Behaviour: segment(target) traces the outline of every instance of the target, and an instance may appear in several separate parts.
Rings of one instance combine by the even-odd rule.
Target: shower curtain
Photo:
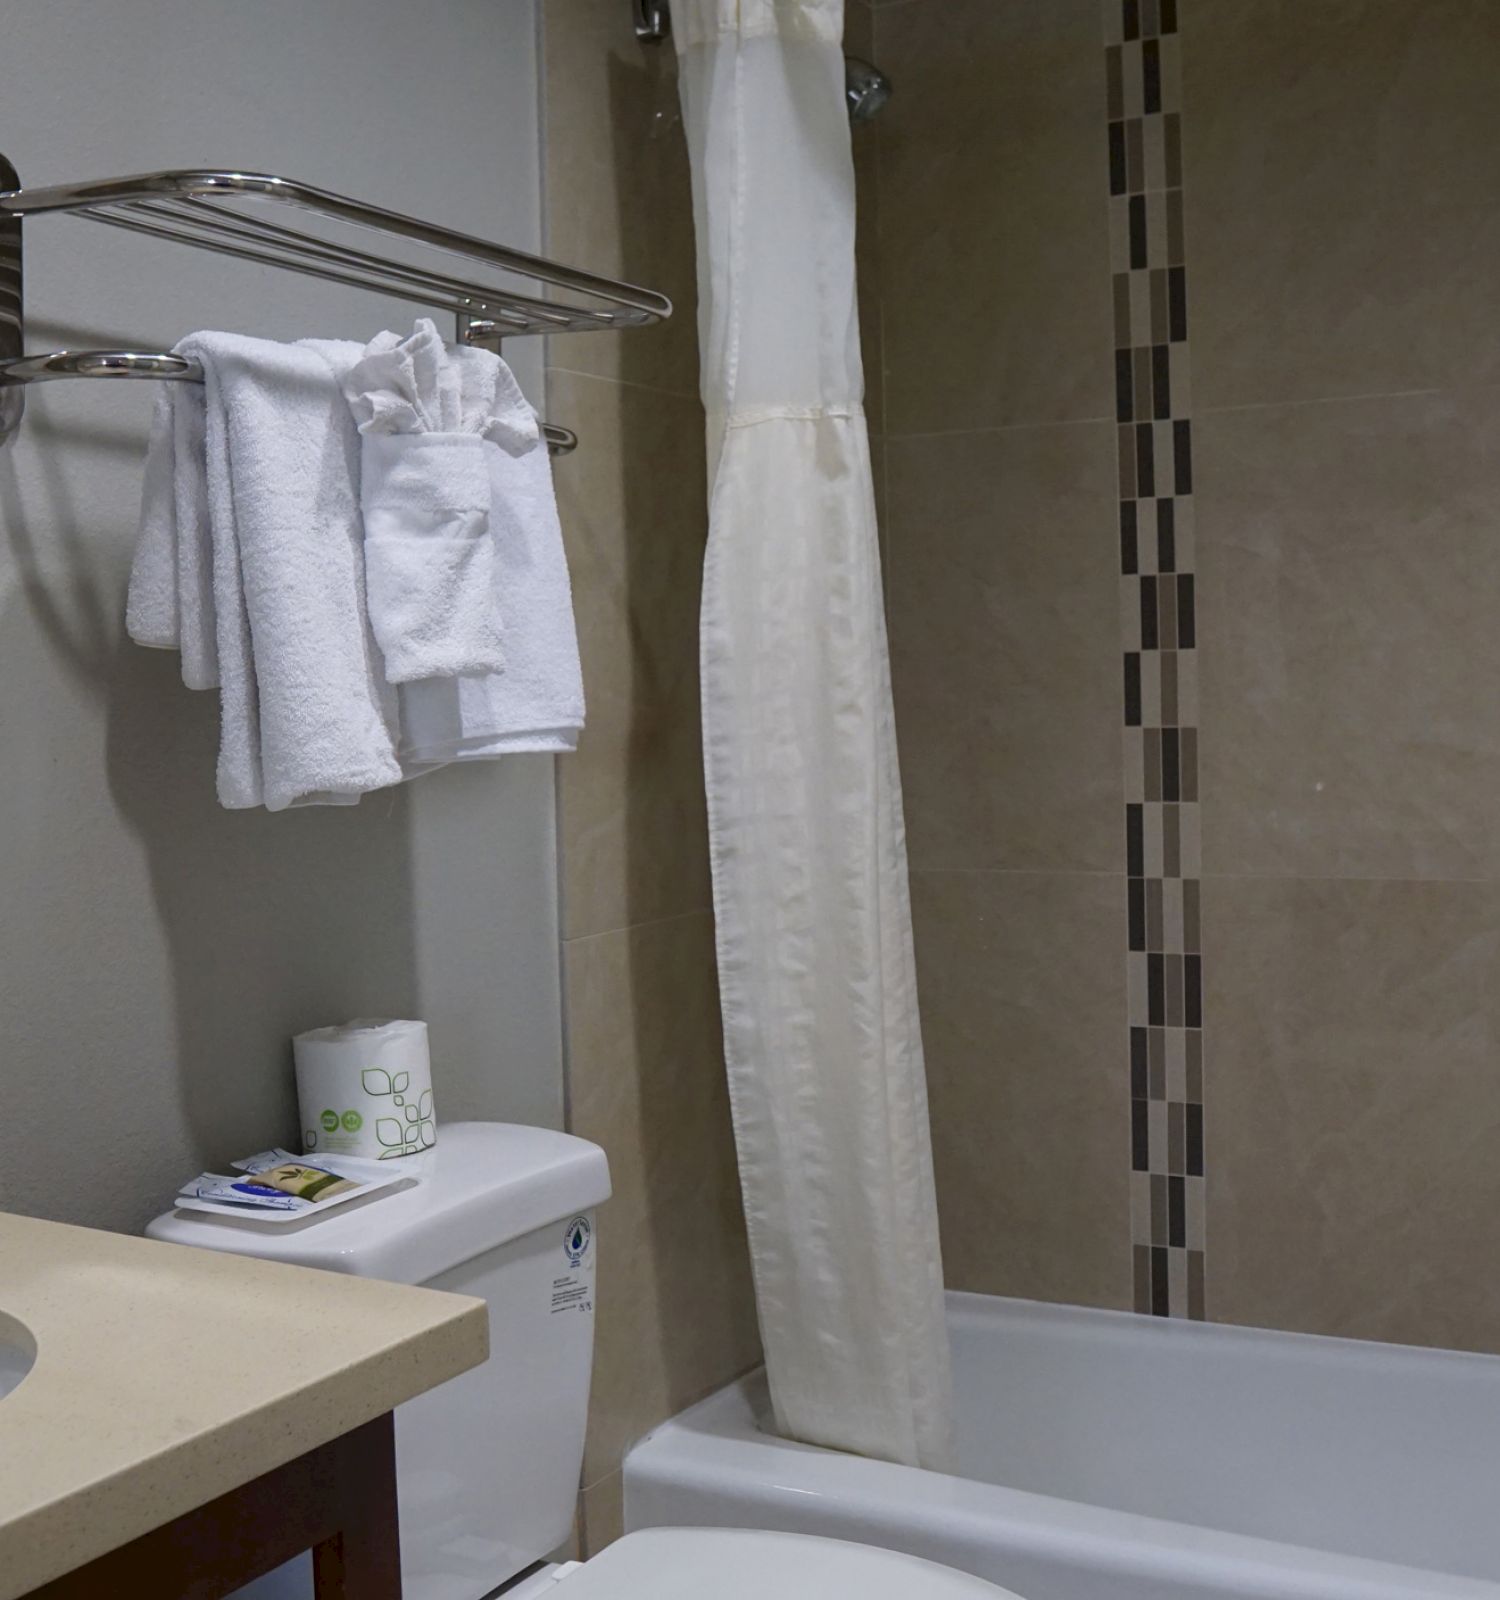
[[[853,172],[843,90],[842,0],[672,0],[698,241],[703,396],[709,419],[710,527],[701,620],[704,743],[726,1059],[761,1330],[777,1426],[792,1438],[940,1470],[951,1462],[951,1395],[924,1072],[917,1013],[905,852],[855,300]]]

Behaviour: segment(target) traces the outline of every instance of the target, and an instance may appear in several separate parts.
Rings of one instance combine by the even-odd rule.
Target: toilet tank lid
[[[552,1130],[512,1124],[473,1122],[440,1125],[436,1146],[422,1155],[398,1159],[417,1181],[412,1186],[352,1203],[326,1216],[274,1228],[253,1221],[177,1210],[158,1217],[146,1230],[150,1237],[397,1282],[421,1283],[486,1252],[600,1204],[611,1192],[605,1152],[590,1142]]]

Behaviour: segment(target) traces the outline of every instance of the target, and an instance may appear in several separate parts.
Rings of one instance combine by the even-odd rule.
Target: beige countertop
[[[480,1300],[0,1213],[0,1342],[36,1346],[34,1367],[0,1403],[0,1600],[14,1598],[349,1430],[485,1360],[488,1347],[487,1309]]]

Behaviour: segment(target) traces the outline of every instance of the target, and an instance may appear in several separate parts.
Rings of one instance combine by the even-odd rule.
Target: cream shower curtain
[[[710,529],[701,623],[704,733],[725,1048],[760,1321],[778,1428],[801,1440],[940,1469],[950,1464],[951,1396],[923,1061],[918,1024],[905,853],[855,301],[853,173],[843,91],[842,0],[672,0],[698,232],[702,385],[709,429]]]

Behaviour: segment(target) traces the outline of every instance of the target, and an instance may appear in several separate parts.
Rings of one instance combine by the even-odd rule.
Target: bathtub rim
[[[1283,1600],[1498,1600],[1500,1583],[1104,1507],[943,1473],[852,1456],[774,1436],[764,1370],[758,1368],[649,1431],[626,1454],[623,1471],[625,1529],[681,1520],[674,1516],[639,1519],[633,1506],[667,1494],[695,1508],[692,1523],[780,1527],[870,1542],[880,1528],[898,1529],[916,1542],[892,1546],[943,1562],[942,1548],[1005,1550],[1031,1560],[1170,1585],[1172,1594],[1197,1588]],[[1398,1351],[1402,1360],[1475,1363],[1493,1373],[1500,1357],[1227,1325],[1141,1318],[1135,1313],[949,1292],[949,1318],[1011,1316],[1082,1327],[1104,1324],[1145,1337],[1302,1347],[1303,1353],[1376,1365]],[[1231,1568],[1235,1590],[1224,1586]]]
[[[1139,1340],[1173,1341],[1296,1351],[1303,1356],[1364,1367],[1378,1366],[1394,1357],[1407,1365],[1460,1366],[1494,1375],[1500,1367],[1500,1354],[1243,1324],[1149,1315],[1123,1309],[1064,1304],[1013,1297],[949,1290],[945,1292],[948,1323],[1005,1318],[1043,1323],[1053,1327],[1113,1327],[1118,1337],[1128,1331]]]

